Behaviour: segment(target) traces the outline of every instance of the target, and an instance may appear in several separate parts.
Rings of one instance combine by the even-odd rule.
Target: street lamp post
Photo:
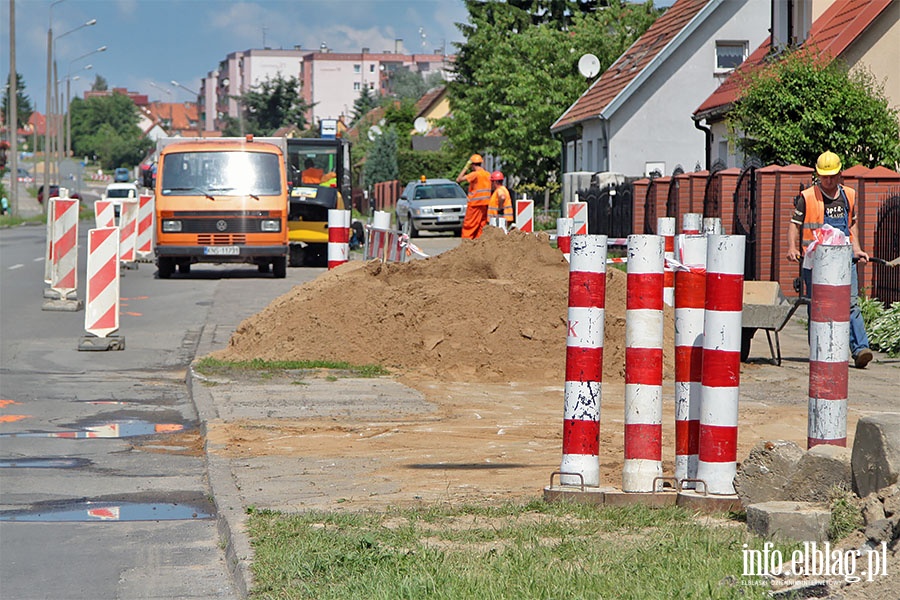
[[[199,92],[196,92],[174,80],[173,79],[170,83],[174,86],[178,87],[196,96],[197,98],[197,130],[198,138],[202,138],[201,109],[201,96]]]

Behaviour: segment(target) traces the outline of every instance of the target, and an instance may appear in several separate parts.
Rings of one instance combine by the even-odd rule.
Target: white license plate
[[[232,256],[240,254],[240,248],[237,246],[207,246],[204,250],[204,255],[223,256]]]
[[[437,218],[438,222],[456,222],[460,219],[458,215],[454,215],[450,214],[452,215],[439,215]]]

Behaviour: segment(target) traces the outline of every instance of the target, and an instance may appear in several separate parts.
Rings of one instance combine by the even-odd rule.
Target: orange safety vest
[[[317,184],[321,183],[322,178],[324,171],[320,169],[314,167],[310,167],[301,172],[301,182],[305,184]]]
[[[483,169],[478,169],[465,175],[465,179],[468,181],[468,204],[476,206],[487,206],[491,197],[491,190],[490,173]]]
[[[510,194],[507,188],[500,184],[492,193],[488,207],[488,219],[501,216],[508,222],[513,222],[513,211]]]
[[[805,213],[802,228],[802,247],[808,246],[814,240],[814,230],[822,227],[824,223],[824,201],[819,185],[814,185],[800,192],[805,204]],[[855,189],[838,185],[839,193],[843,192],[847,200],[848,217],[848,230],[852,225],[855,213],[856,193]]]

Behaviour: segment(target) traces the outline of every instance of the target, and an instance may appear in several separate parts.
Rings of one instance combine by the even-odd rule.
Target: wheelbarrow
[[[751,339],[759,329],[765,330],[772,360],[777,366],[781,366],[782,359],[779,334],[800,306],[809,304],[809,299],[803,296],[790,300],[784,296],[778,282],[770,281],[751,281],[744,281],[742,321],[741,361],[746,362],[749,357]]]

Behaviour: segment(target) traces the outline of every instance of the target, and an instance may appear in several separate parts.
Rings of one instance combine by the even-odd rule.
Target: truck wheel
[[[268,273],[269,271],[269,266],[270,266],[268,262],[259,262],[258,264],[257,262],[258,272],[261,273]]]
[[[166,279],[170,278],[174,271],[174,259],[165,257],[159,257],[158,260],[158,277],[161,279]]]
[[[302,246],[298,244],[293,244],[289,246],[290,267],[300,267],[304,266],[304,250]]]
[[[272,270],[274,278],[286,278],[287,257],[275,257],[272,262]]]
[[[191,263],[187,262],[183,262],[178,264],[178,272],[181,274],[189,274],[191,269]]]

